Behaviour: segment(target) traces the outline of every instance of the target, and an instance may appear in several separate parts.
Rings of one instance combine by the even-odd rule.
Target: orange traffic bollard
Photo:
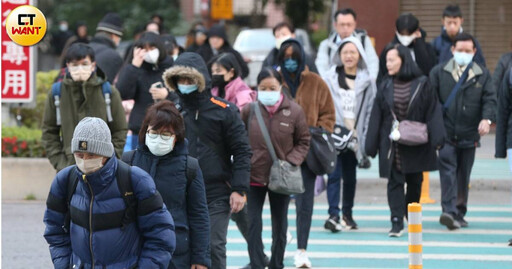
[[[422,206],[417,203],[409,203],[408,206],[408,223],[409,245],[409,269],[422,269],[422,241]]]
[[[435,200],[430,197],[429,194],[429,172],[423,172],[423,180],[421,190],[420,203],[423,204],[430,204],[435,203]]]

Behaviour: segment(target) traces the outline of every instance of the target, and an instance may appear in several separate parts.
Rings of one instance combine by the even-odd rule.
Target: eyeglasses
[[[147,131],[148,137],[153,139],[158,137],[159,136],[160,136],[162,140],[170,140],[174,135],[173,133],[169,132],[164,132],[158,133],[157,131],[153,130],[149,130]]]

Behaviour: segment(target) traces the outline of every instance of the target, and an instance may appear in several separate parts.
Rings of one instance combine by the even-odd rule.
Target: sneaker
[[[457,217],[456,219],[459,223],[461,225],[459,226],[463,228],[467,228],[468,226],[468,222],[463,218],[465,217]]]
[[[311,262],[309,259],[305,250],[297,250],[297,251],[294,257],[294,263],[295,267],[300,268],[311,268],[312,266]]]
[[[324,227],[326,230],[330,230],[332,233],[336,233],[341,231],[342,230],[342,226],[340,222],[340,218],[337,216],[330,216],[326,221],[324,225]]]
[[[286,240],[288,246],[291,242],[292,242],[293,238],[292,234],[288,231],[287,232],[287,242]]]
[[[404,228],[403,221],[401,221],[397,218],[393,218],[392,223],[392,227],[388,234],[389,237],[400,237]]]
[[[442,225],[446,226],[449,230],[453,230],[458,229],[461,227],[460,223],[456,220],[455,219],[451,214],[447,213],[442,213],[439,221]]]
[[[342,225],[349,229],[356,230],[358,229],[357,223],[354,221],[351,215],[343,215],[342,220]]]

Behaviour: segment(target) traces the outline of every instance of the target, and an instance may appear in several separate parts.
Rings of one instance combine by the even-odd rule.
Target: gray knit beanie
[[[107,157],[113,157],[114,149],[111,139],[111,135],[109,127],[102,119],[94,117],[84,117],[78,124],[75,129],[71,143],[71,152],[85,152]]]

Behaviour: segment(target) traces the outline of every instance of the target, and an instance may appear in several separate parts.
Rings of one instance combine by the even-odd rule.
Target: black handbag
[[[330,133],[324,129],[320,127],[309,127],[309,128],[311,134],[310,149],[306,158],[306,163],[309,168],[314,174],[319,175],[330,174],[335,170],[336,164],[337,153],[336,149],[334,145],[334,141]]]

